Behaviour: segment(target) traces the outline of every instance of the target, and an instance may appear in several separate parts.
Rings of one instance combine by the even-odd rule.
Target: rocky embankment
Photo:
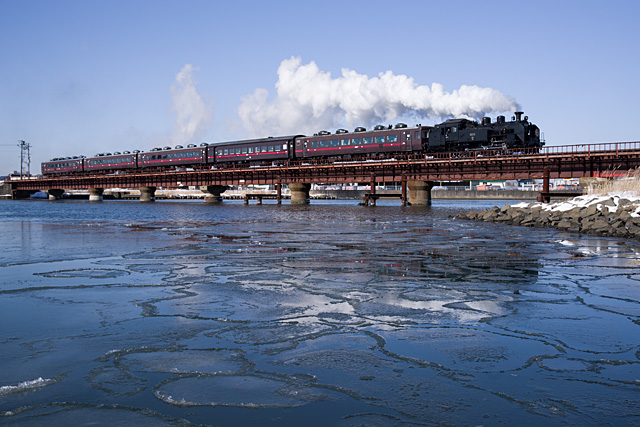
[[[511,206],[506,204],[501,208],[495,207],[479,211],[469,211],[458,214],[456,218],[461,219],[476,220],[532,227],[551,227],[566,231],[620,237],[627,237],[640,239],[640,197],[635,195],[610,195],[591,195],[577,197],[569,200],[553,203],[521,203]]]

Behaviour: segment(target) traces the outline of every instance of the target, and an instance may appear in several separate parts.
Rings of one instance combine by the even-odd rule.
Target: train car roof
[[[272,137],[253,139],[242,140],[234,141],[222,142],[218,142],[210,143],[209,146],[214,146],[231,145],[247,143],[260,143],[272,141],[285,140],[291,140],[297,137],[303,137],[306,135],[296,134],[297,135],[281,136]]]

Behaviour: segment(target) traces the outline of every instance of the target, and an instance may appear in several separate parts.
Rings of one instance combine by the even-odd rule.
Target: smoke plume
[[[212,116],[212,110],[211,106],[207,105],[197,90],[196,84],[193,77],[194,71],[199,70],[190,64],[186,64],[177,75],[174,83],[171,88],[173,106],[172,110],[176,112],[176,120],[171,140],[176,144],[181,144],[192,142],[204,134],[207,130],[211,122]]]
[[[269,91],[261,88],[255,90],[253,94],[243,97],[238,112],[244,126],[252,136],[298,133],[310,134],[321,129],[331,129],[344,126],[351,127],[390,123],[398,118],[409,117],[418,119],[450,117],[479,118],[492,112],[515,111],[518,107],[515,100],[495,89],[464,85],[448,93],[441,84],[434,83],[430,86],[419,85],[410,77],[403,75],[395,75],[390,71],[381,73],[375,78],[344,68],[341,77],[333,78],[329,72],[324,72],[313,62],[303,65],[300,58],[293,57],[282,62],[279,67],[275,98],[271,99]]]

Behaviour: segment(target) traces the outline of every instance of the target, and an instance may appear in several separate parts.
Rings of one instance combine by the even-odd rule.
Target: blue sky
[[[410,77],[416,85],[430,87],[437,82],[450,94],[465,85],[491,89],[515,101],[544,133],[548,145],[557,145],[640,140],[640,132],[636,129],[640,32],[636,21],[640,14],[640,3],[633,1],[589,2],[549,1],[535,2],[325,1],[321,2],[275,1],[78,1],[0,0],[0,174],[19,168],[18,139],[32,144],[32,170],[39,173],[39,163],[52,157],[134,149],[145,150],[178,142],[212,142],[256,136],[264,126],[264,136],[295,127],[296,132],[309,133],[342,121],[334,106],[315,117],[303,117],[276,92],[279,68],[285,63],[302,72],[314,68],[316,75],[340,81],[343,68],[375,81],[381,73]],[[241,118],[240,107],[254,100],[258,89],[266,89],[268,97]],[[309,88],[297,79],[289,96],[320,91],[312,79]],[[432,125],[440,119],[413,112],[409,119]],[[360,114],[355,119],[381,120]]]

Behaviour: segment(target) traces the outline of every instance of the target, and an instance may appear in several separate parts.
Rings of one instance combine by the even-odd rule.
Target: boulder
[[[577,222],[566,219],[562,219],[556,226],[557,229],[572,232],[579,232],[580,230],[580,224]]]

